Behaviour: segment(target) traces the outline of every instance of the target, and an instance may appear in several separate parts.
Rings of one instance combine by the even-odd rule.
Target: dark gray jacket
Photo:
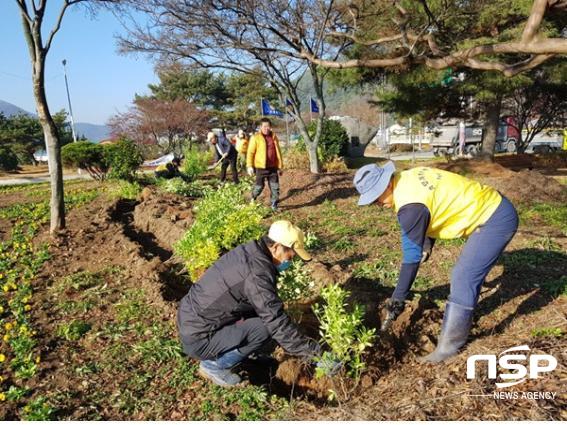
[[[187,345],[206,339],[217,330],[242,318],[260,317],[274,340],[291,354],[310,357],[319,353],[320,349],[318,344],[302,334],[284,311],[283,304],[277,293],[276,285],[277,271],[272,262],[272,258],[264,241],[260,240],[241,245],[224,255],[209,268],[197,283],[192,286],[189,292],[180,302],[177,319],[178,329],[182,342]]]

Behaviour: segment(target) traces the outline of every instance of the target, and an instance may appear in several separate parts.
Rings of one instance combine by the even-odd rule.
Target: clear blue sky
[[[63,109],[68,110],[61,60],[66,59],[71,98],[75,122],[87,122],[95,124],[103,124],[118,111],[123,112],[134,98],[135,93],[144,94],[148,92],[147,85],[158,80],[154,73],[154,67],[148,58],[142,55],[135,56],[125,56],[117,54],[117,43],[114,35],[125,33],[120,23],[109,11],[100,11],[96,17],[92,18],[86,14],[81,6],[73,6],[67,11],[61,28],[55,37],[46,62],[46,89],[48,102],[52,113]],[[31,78],[31,67],[26,43],[23,35],[19,9],[14,0],[0,0],[0,99],[14,104],[30,112],[35,112]],[[48,4],[49,13],[45,22],[44,40],[46,39],[55,18],[55,10],[59,10],[61,0],[51,0]]]

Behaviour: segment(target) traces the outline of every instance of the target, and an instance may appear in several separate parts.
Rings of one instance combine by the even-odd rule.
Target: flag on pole
[[[272,107],[266,99],[261,99],[261,101],[262,115],[269,116],[274,116],[283,117],[283,113],[280,111]]]
[[[313,98],[310,98],[310,102],[311,110],[312,113],[319,113],[319,108],[316,102]]]

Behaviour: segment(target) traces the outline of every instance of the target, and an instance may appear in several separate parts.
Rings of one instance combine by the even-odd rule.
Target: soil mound
[[[498,163],[493,163],[481,161],[470,161],[463,160],[452,163],[438,166],[439,168],[465,175],[474,174],[476,179],[495,188],[515,203],[519,203],[528,204],[540,202],[555,202],[567,200],[567,192],[564,186],[552,178],[544,175],[537,171],[526,169],[516,172]]]
[[[133,215],[134,225],[139,231],[152,234],[160,245],[169,250],[173,250],[173,244],[181,238],[190,226],[193,220],[191,208],[186,199],[172,194],[156,194],[155,192],[145,191],[142,197],[142,201],[135,207]]]

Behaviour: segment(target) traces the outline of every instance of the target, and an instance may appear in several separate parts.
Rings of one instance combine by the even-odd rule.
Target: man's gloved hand
[[[422,259],[421,257],[420,264],[421,264],[427,261],[429,258],[431,254],[431,253],[430,249],[429,251],[423,250],[422,255]]]
[[[403,312],[405,305],[403,301],[392,299],[390,299],[387,304],[385,308],[386,312],[386,317],[381,326],[381,331],[385,331],[389,329],[393,321]]]
[[[249,176],[253,176],[254,174],[254,168],[252,167],[248,167],[247,170],[247,172]]]
[[[316,376],[319,377],[324,376],[331,377],[336,375],[342,369],[343,363],[337,360],[335,356],[330,352],[324,352],[320,358],[316,362]]]

